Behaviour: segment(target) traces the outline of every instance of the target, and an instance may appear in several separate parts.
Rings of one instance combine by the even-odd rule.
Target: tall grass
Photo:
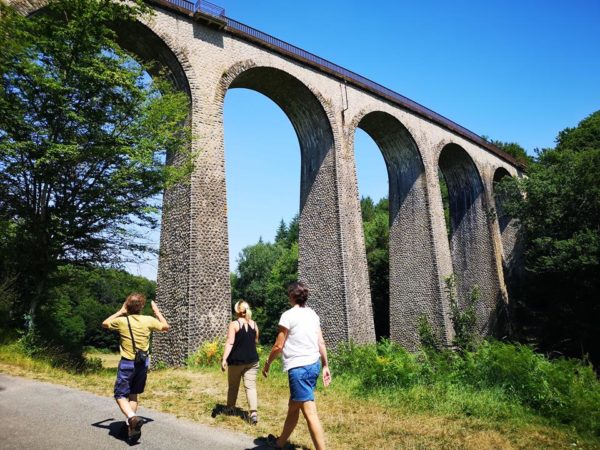
[[[416,411],[430,411],[488,418],[516,418],[534,414],[573,427],[581,431],[600,436],[600,385],[591,366],[580,361],[567,359],[550,360],[526,346],[495,341],[485,341],[475,350],[460,354],[449,351],[424,351],[414,354],[389,341],[384,341],[375,345],[359,346],[351,344],[339,347],[332,355],[332,370],[336,375],[346,378],[349,385],[362,395],[370,395],[384,398],[391,402],[406,402]]]

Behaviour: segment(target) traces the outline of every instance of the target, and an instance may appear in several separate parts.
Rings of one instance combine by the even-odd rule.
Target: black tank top
[[[226,360],[229,365],[240,365],[254,363],[260,361],[256,349],[256,329],[247,324],[246,326],[240,321],[238,321],[240,328],[236,334],[231,353]]]

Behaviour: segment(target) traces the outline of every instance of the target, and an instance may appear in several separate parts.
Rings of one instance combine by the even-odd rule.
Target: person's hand
[[[221,370],[224,372],[226,370],[227,366],[227,362],[226,360],[222,360],[221,366]]]
[[[269,376],[268,375],[270,367],[270,363],[267,361],[264,366],[262,370],[262,373],[265,378]]]
[[[327,366],[323,368],[323,372],[322,377],[324,386],[326,387],[330,384],[331,380],[331,374],[328,366]]]
[[[121,307],[119,311],[119,314],[121,315],[125,315],[127,314],[127,310],[126,306],[127,302],[126,300]]]

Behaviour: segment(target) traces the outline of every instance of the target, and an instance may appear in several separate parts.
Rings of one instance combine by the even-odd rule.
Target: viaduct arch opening
[[[289,307],[284,284],[276,285],[272,281],[291,281],[291,274],[297,270],[299,193],[300,189],[300,151],[297,137],[287,116],[273,101],[256,91],[237,88],[226,91],[224,107],[224,136],[229,254],[231,279],[232,303],[243,298],[251,305],[260,328],[261,340],[265,345],[274,342],[277,331],[277,322],[281,313]],[[283,219],[286,229],[277,228]],[[271,279],[271,272],[275,268],[276,280]],[[264,289],[256,289],[257,284],[263,285]]]
[[[484,186],[477,167],[467,152],[457,144],[452,143],[445,146],[440,153],[438,164],[447,186],[448,192],[450,222],[449,239],[453,271],[457,279],[457,292],[459,307],[465,307],[464,302],[474,288],[478,288],[480,295],[475,305],[478,333],[483,336],[496,330],[496,314],[501,302],[498,276],[495,267],[493,246],[489,224],[490,212],[485,200]]]
[[[379,147],[371,137],[360,128],[356,127],[354,137],[354,155],[359,192],[362,221],[362,227],[361,231],[364,235],[371,305],[373,310],[373,321],[376,340],[390,337],[389,330],[390,321],[389,312],[389,184],[386,163]]]
[[[436,327],[444,327],[444,321],[441,307],[434,299],[432,288],[437,283],[436,278],[430,219],[428,215],[428,202],[425,172],[419,148],[407,128],[397,119],[388,113],[376,111],[363,116],[357,126],[368,134],[375,142],[381,151],[387,168],[389,187],[389,301],[387,305],[388,327],[378,330],[378,337],[388,332],[390,338],[410,348],[417,348],[419,343],[418,332],[418,322],[423,315]],[[373,314],[381,314],[382,310],[375,310]]]
[[[267,97],[280,107],[291,123],[297,136],[300,149],[299,248],[299,259],[298,266],[299,278],[308,284],[310,291],[310,302],[320,315],[326,340],[336,341],[347,340],[347,336],[335,336],[342,330],[334,325],[340,320],[340,315],[345,313],[334,308],[335,302],[330,297],[332,292],[340,292],[336,284],[341,283],[342,264],[335,250],[339,245],[339,235],[336,231],[337,218],[334,155],[334,137],[329,117],[324,108],[320,99],[302,82],[288,73],[272,67],[260,66],[239,68],[225,89],[245,88],[255,91]],[[290,171],[298,169],[291,166]]]

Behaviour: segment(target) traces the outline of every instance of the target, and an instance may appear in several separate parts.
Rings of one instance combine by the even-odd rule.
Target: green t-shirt
[[[160,321],[153,317],[145,315],[129,315],[129,320],[135,341],[136,349],[141,350],[148,351],[150,336],[153,331],[161,331],[164,327]],[[122,357],[132,360],[135,359],[131,337],[126,316],[122,316],[114,319],[109,323],[109,329],[118,331],[120,334],[120,353]]]

